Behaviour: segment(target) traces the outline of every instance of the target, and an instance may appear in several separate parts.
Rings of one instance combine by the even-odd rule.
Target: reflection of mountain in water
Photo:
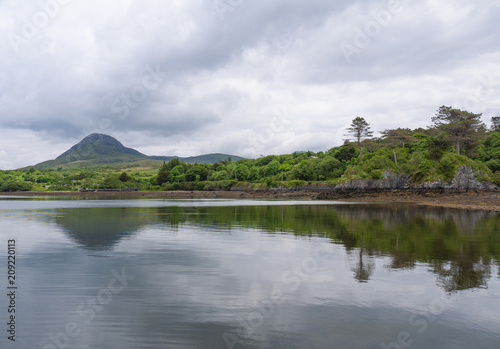
[[[64,209],[58,211],[54,221],[59,225],[62,226],[70,237],[85,248],[92,250],[97,250],[110,249],[122,239],[133,234],[143,226],[149,222],[150,218],[143,215],[134,214],[133,210],[126,208],[82,208],[78,209]]]
[[[109,249],[123,238],[132,235],[144,226],[153,224],[176,230],[179,225],[189,224],[214,229],[238,227],[259,229],[270,233],[287,232],[302,236],[319,236],[328,238],[334,243],[343,245],[351,256],[353,275],[358,282],[368,282],[375,268],[374,256],[390,256],[390,262],[386,267],[397,269],[414,268],[417,262],[427,263],[438,276],[438,282],[446,291],[453,291],[487,286],[492,263],[500,263],[500,227],[500,216],[485,212],[419,207],[405,205],[300,205],[292,206],[166,207],[126,208],[88,208],[59,210],[55,221],[67,231],[69,236],[87,249]]]

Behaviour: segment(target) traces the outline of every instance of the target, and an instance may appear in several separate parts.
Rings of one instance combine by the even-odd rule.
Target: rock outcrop
[[[455,177],[452,181],[450,188],[454,189],[463,190],[470,190],[474,191],[481,190],[498,190],[498,187],[491,183],[485,182],[481,182],[476,179],[474,172],[468,165],[463,167],[458,167]],[[482,175],[481,173],[478,174]]]
[[[440,180],[418,184],[414,184],[409,175],[401,175],[388,171],[384,172],[383,179],[374,180],[372,179],[362,180],[364,179],[354,180],[336,185],[332,191],[337,193],[362,192],[402,191],[436,191],[457,192],[480,191],[499,191],[500,189],[494,184],[486,182],[481,182],[477,179],[473,170],[468,166],[462,166],[457,169],[454,179],[447,182]]]
[[[375,179],[366,179],[368,180],[360,179],[352,180],[348,182],[338,184],[334,190],[337,191],[383,191],[403,189],[405,188],[408,189],[412,184],[410,176],[406,175],[400,175],[387,171],[383,175],[383,179],[373,180]]]
[[[447,193],[460,192],[500,191],[496,185],[486,182],[480,182],[475,175],[481,176],[485,175],[481,173],[476,173],[468,166],[464,166],[457,169],[454,179],[447,181],[440,180],[418,184],[414,183],[409,175],[402,175],[389,171],[384,172],[381,179],[357,179],[335,185],[303,185],[287,188],[286,187],[253,189],[249,186],[239,186],[231,188],[231,191],[276,192],[314,192],[318,193],[318,199],[331,199],[339,196],[349,196],[356,193],[368,193],[398,191],[402,192],[406,191],[411,192],[449,192]]]
[[[399,190],[436,190],[459,191],[479,191],[484,190],[495,191],[500,189],[491,183],[477,181],[474,171],[468,166],[462,166],[457,169],[454,179],[447,182],[440,180],[418,184],[414,184],[409,176],[396,174],[389,171],[384,172],[383,179],[375,180],[370,179],[366,180],[353,180],[345,183],[339,184],[335,187],[334,191],[376,191]]]

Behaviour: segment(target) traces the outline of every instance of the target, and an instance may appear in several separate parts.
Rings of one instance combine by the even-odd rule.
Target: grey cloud
[[[0,130],[13,129],[35,132],[73,141],[93,131],[117,132],[127,138],[128,133],[140,131],[150,135],[148,147],[165,140],[183,137],[179,147],[188,147],[190,140],[205,144],[219,144],[215,151],[228,152],[227,145],[235,143],[230,135],[245,129],[255,132],[267,125],[270,114],[265,111],[278,106],[323,105],[296,117],[320,121],[321,129],[314,130],[314,123],[306,130],[314,136],[303,137],[305,130],[291,125],[290,136],[304,141],[290,149],[285,144],[277,151],[286,152],[311,146],[310,140],[330,126],[333,135],[344,126],[343,121],[362,112],[367,119],[376,118],[381,125],[389,123],[394,111],[407,112],[410,127],[422,127],[423,112],[426,118],[453,95],[461,99],[463,91],[474,90],[476,82],[473,78],[441,86],[442,92],[433,95],[434,99],[423,98],[429,89],[422,81],[428,76],[452,80],[456,71],[478,70],[480,74],[491,75],[498,63],[492,59],[489,68],[480,70],[479,60],[498,55],[497,32],[500,7],[490,0],[481,0],[473,4],[464,0],[436,2],[402,1],[405,11],[391,17],[390,22],[347,62],[341,48],[342,43],[352,44],[357,29],[374,20],[372,11],[386,10],[388,1],[350,1],[302,0],[242,1],[220,19],[211,1],[166,2],[157,0],[135,2],[128,7],[122,2],[70,2],[33,38],[19,47],[16,55],[8,40],[0,41],[1,74],[0,89]],[[22,3],[0,2],[0,30],[5,36],[13,32],[20,33],[22,22],[15,18],[31,15],[40,8],[36,1]],[[161,70],[161,81],[124,116],[124,102],[116,100],[143,85],[149,68]],[[497,110],[498,99],[493,95],[481,101],[481,110]],[[407,89],[394,92],[387,89],[394,81],[408,81]],[[362,83],[374,88],[369,94],[356,95]],[[216,129],[220,140],[213,142],[214,135],[206,131]],[[257,98],[260,94],[274,95],[272,100]],[[35,148],[36,144],[26,144],[26,153]],[[265,154],[268,150],[264,143],[258,151]]]

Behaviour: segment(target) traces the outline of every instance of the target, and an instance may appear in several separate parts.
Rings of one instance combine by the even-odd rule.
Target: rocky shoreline
[[[478,181],[470,167],[459,167],[454,178],[446,183],[440,180],[433,183],[413,184],[409,177],[388,172],[384,173],[384,178],[377,180],[353,180],[342,184],[317,186],[310,185],[287,188],[252,189],[243,187],[234,187],[229,191],[110,191],[76,192],[22,192],[0,193],[0,195],[19,196],[58,196],[81,197],[148,198],[185,199],[261,199],[284,200],[328,200],[348,202],[409,203],[423,205],[475,210],[500,211],[500,189],[495,185]]]

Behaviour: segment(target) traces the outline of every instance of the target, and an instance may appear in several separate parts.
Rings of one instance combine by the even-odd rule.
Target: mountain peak
[[[133,149],[125,147],[125,146],[112,136],[98,133],[94,133],[84,137],[81,141],[59,156],[55,160],[70,157],[71,157],[70,161],[86,160],[94,158],[96,156],[125,154],[145,157],[145,155]]]
[[[97,133],[92,133],[84,138],[76,145],[74,146],[92,144],[94,143],[111,144],[123,146],[118,140],[111,136],[103,134]]]

